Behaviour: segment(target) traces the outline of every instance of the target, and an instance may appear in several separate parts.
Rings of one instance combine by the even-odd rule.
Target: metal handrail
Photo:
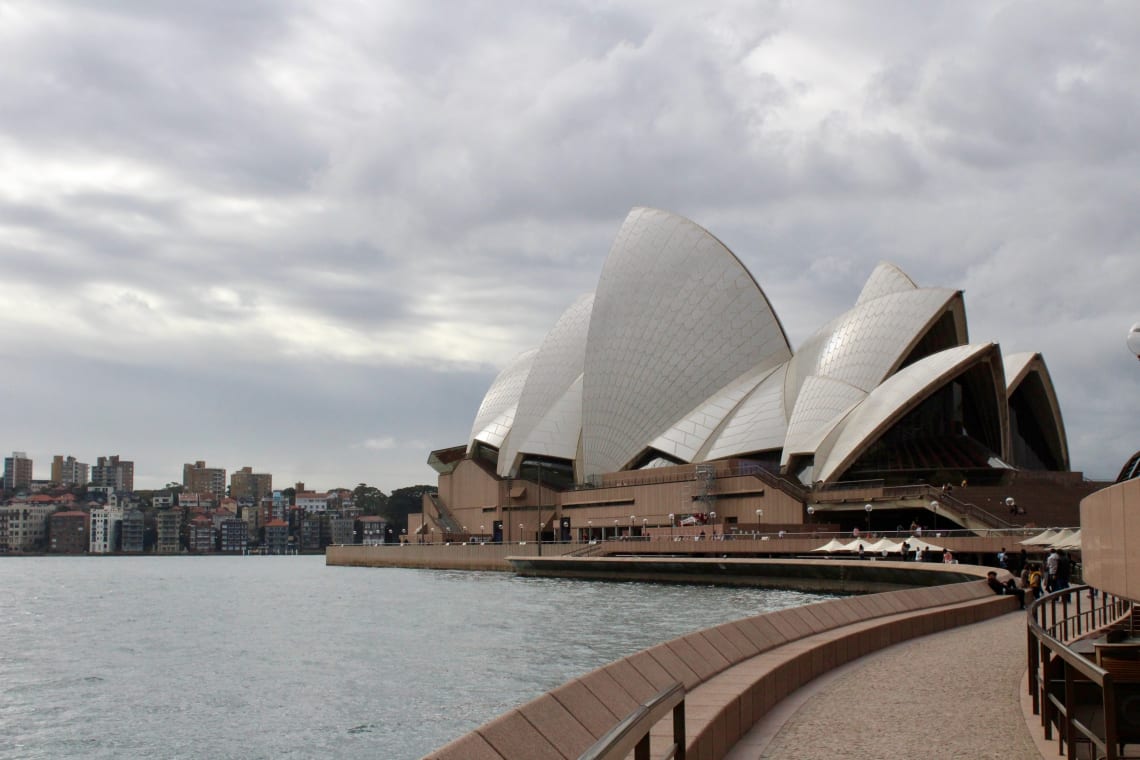
[[[624,760],[632,750],[635,760],[650,760],[650,731],[669,711],[673,712],[673,743],[662,756],[663,760],[685,760],[685,714],[684,707],[685,689],[683,683],[677,682],[640,705],[581,754],[578,760]]]
[[[1046,740],[1051,740],[1054,724],[1059,728],[1059,742],[1071,745],[1078,736],[1096,746],[1105,760],[1117,760],[1116,696],[1112,674],[1070,648],[1068,643],[1122,621],[1132,614],[1133,602],[1083,584],[1059,591],[1032,602],[1028,611],[1027,638],[1027,656],[1030,675],[1028,686],[1034,714],[1040,715]],[[1078,684],[1089,684],[1101,693],[1098,706],[1103,710],[1104,719],[1101,733],[1078,715],[1077,706],[1093,706],[1089,701],[1078,699]],[[1090,598],[1086,609],[1082,601],[1086,594]]]

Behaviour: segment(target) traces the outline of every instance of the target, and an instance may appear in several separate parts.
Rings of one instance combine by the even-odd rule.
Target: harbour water
[[[182,557],[23,557],[0,559],[0,758],[379,758],[397,760],[419,757],[506,710],[595,667],[686,632],[752,614],[815,601],[824,596],[764,589],[526,579],[503,573],[325,567],[323,557]]]

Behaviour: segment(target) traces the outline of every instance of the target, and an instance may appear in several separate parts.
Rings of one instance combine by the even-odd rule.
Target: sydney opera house
[[[712,532],[858,521],[871,488],[877,515],[893,524],[940,508],[918,486],[948,491],[946,485],[998,486],[1019,472],[1064,479],[1070,464],[1062,416],[1046,365],[1039,353],[1003,354],[997,342],[971,342],[962,291],[918,285],[893,264],[881,263],[870,273],[855,303],[793,350],[779,317],[752,273],[715,236],[683,217],[651,208],[634,208],[621,226],[594,290],[571,303],[540,345],[518,355],[494,380],[477,412],[466,443],[432,452],[428,462],[439,474],[438,493],[425,498],[423,513],[410,518],[409,532],[433,537],[480,536],[493,540],[578,540],[698,527]],[[943,518],[966,525],[966,510],[954,511],[946,494]]]

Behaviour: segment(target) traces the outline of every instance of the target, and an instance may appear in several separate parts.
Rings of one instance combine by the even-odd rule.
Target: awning
[[[1018,542],[1022,545],[1045,545],[1050,544],[1060,531],[1051,528],[1031,538]]]

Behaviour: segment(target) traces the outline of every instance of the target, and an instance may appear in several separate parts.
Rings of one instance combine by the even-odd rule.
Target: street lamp
[[[809,523],[813,523],[813,517],[816,511],[814,506],[808,506],[806,510],[809,518]]]
[[[520,523],[519,526],[519,542],[522,543],[524,536],[524,532],[523,534],[524,527],[522,523]]]
[[[937,518],[939,503],[937,500],[932,500],[929,505],[933,513],[933,529],[937,531]]]
[[[587,520],[588,527],[588,531],[587,540],[593,540],[592,531],[592,520]]]
[[[871,532],[871,514],[873,510],[873,504],[867,503],[864,507],[865,511],[867,515],[867,529],[869,535]]]
[[[709,519],[713,529],[714,535],[716,531],[716,511],[709,511]]]
[[[669,513],[668,515],[670,526],[670,539],[673,540],[673,531],[675,519],[675,513]]]
[[[1007,497],[1005,500],[1005,504],[1008,508],[1011,515],[1016,515],[1017,512],[1015,499],[1011,497]]]
[[[643,529],[642,538],[644,539],[648,538],[647,529],[647,518],[643,518]]]
[[[629,539],[632,540],[633,538],[633,533],[635,521],[635,516],[630,514],[630,524]]]
[[[613,540],[616,540],[618,535],[618,525],[619,521],[616,517],[613,522],[614,524],[614,529]]]

